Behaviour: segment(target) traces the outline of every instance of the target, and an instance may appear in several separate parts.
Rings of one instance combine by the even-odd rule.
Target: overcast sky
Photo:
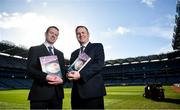
[[[7,40],[13,42],[17,45],[23,45],[29,48],[30,46],[39,45],[43,43],[45,38],[44,33],[47,27],[51,25],[55,25],[60,29],[60,33],[59,38],[55,44],[55,47],[60,50],[64,53],[65,58],[69,59],[72,51],[79,47],[75,34],[75,30],[76,26],[81,25],[86,25],[90,32],[90,41],[93,43],[101,42],[104,46],[106,60],[112,60],[122,58],[134,57],[141,56],[145,56],[155,54],[165,53],[173,51],[171,44],[172,44],[172,39],[174,23],[174,16],[176,13],[176,0],[0,0],[0,41]]]

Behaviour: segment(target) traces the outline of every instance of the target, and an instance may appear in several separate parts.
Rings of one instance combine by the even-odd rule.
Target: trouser
[[[101,97],[99,97],[87,99],[83,99],[79,97],[71,98],[71,105],[72,109],[104,109],[104,100],[103,96]]]
[[[53,98],[52,96],[52,99],[43,101],[32,101],[31,99],[30,104],[30,109],[62,109],[63,100],[62,99],[58,99],[56,96],[56,94]]]

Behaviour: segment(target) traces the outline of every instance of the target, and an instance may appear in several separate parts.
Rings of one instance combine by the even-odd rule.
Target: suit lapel
[[[72,55],[71,64],[73,60],[74,61],[75,61],[79,54],[80,49],[77,49]],[[89,50],[90,49],[92,44],[89,42],[84,51],[87,55]]]
[[[92,44],[93,43],[89,42],[84,51],[87,55],[88,51],[90,48]]]
[[[49,53],[45,45],[43,44],[41,45],[40,46],[41,50],[39,50],[43,52],[42,53],[46,54],[43,56],[48,56],[49,54]]]
[[[54,48],[54,55],[57,55],[57,49]]]

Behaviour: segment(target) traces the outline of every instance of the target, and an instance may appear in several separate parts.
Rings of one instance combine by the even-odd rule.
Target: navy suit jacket
[[[100,71],[104,66],[104,52],[103,45],[100,43],[89,43],[86,47],[84,51],[85,53],[91,57],[91,59],[87,64],[80,72],[80,79],[77,81],[73,81],[72,96],[72,98],[77,96],[78,93],[80,97],[86,99],[90,98],[99,97],[106,95],[106,92],[104,84],[103,77]],[[71,55],[70,63],[72,64],[78,56],[79,54],[79,49],[76,49]]]
[[[39,57],[44,56],[48,56],[49,54],[49,53],[45,45],[43,44],[39,46],[30,47],[28,55],[27,67],[27,71],[29,76],[33,79],[33,83],[31,88],[30,91],[28,98],[30,100],[34,100],[34,101],[38,100],[39,101],[48,100],[52,98],[55,94],[59,97],[57,98],[63,98],[64,96],[63,86],[62,84],[56,85],[50,85],[46,80],[46,76],[47,74],[43,72],[42,71],[40,63]],[[54,49],[55,56],[56,55],[57,55],[60,65],[63,76],[64,78],[65,74],[64,59],[64,56],[62,52],[56,49]]]

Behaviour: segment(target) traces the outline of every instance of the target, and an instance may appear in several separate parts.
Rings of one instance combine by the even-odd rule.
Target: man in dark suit
[[[100,71],[104,66],[104,52],[103,45],[100,43],[90,43],[89,40],[89,34],[88,29],[84,26],[78,26],[76,29],[76,35],[77,39],[80,44],[80,46],[84,48],[85,49],[80,48],[76,50],[71,54],[70,63],[71,63],[71,65],[83,50],[87,55],[91,57],[91,59],[87,64],[80,72],[76,71],[71,71],[67,73],[67,75],[68,79],[73,81],[73,86],[71,96],[71,105],[72,109],[104,109],[104,97],[106,94],[106,92],[104,84],[103,77]]]
[[[33,83],[31,89],[29,93],[28,99],[30,100],[30,108],[33,109],[62,109],[62,103],[64,96],[63,85],[63,77],[60,77],[56,75],[46,74],[48,73],[42,72],[42,71],[39,58],[43,56],[55,55],[59,58],[58,59],[63,76],[65,75],[64,58],[64,57],[63,53],[55,48],[54,48],[53,44],[55,43],[57,39],[59,34],[59,30],[58,28],[54,26],[49,26],[45,33],[45,42],[42,44],[38,46],[31,47],[29,50],[28,56],[27,67],[27,71],[29,75],[33,80]],[[51,50],[48,49],[50,46]]]

